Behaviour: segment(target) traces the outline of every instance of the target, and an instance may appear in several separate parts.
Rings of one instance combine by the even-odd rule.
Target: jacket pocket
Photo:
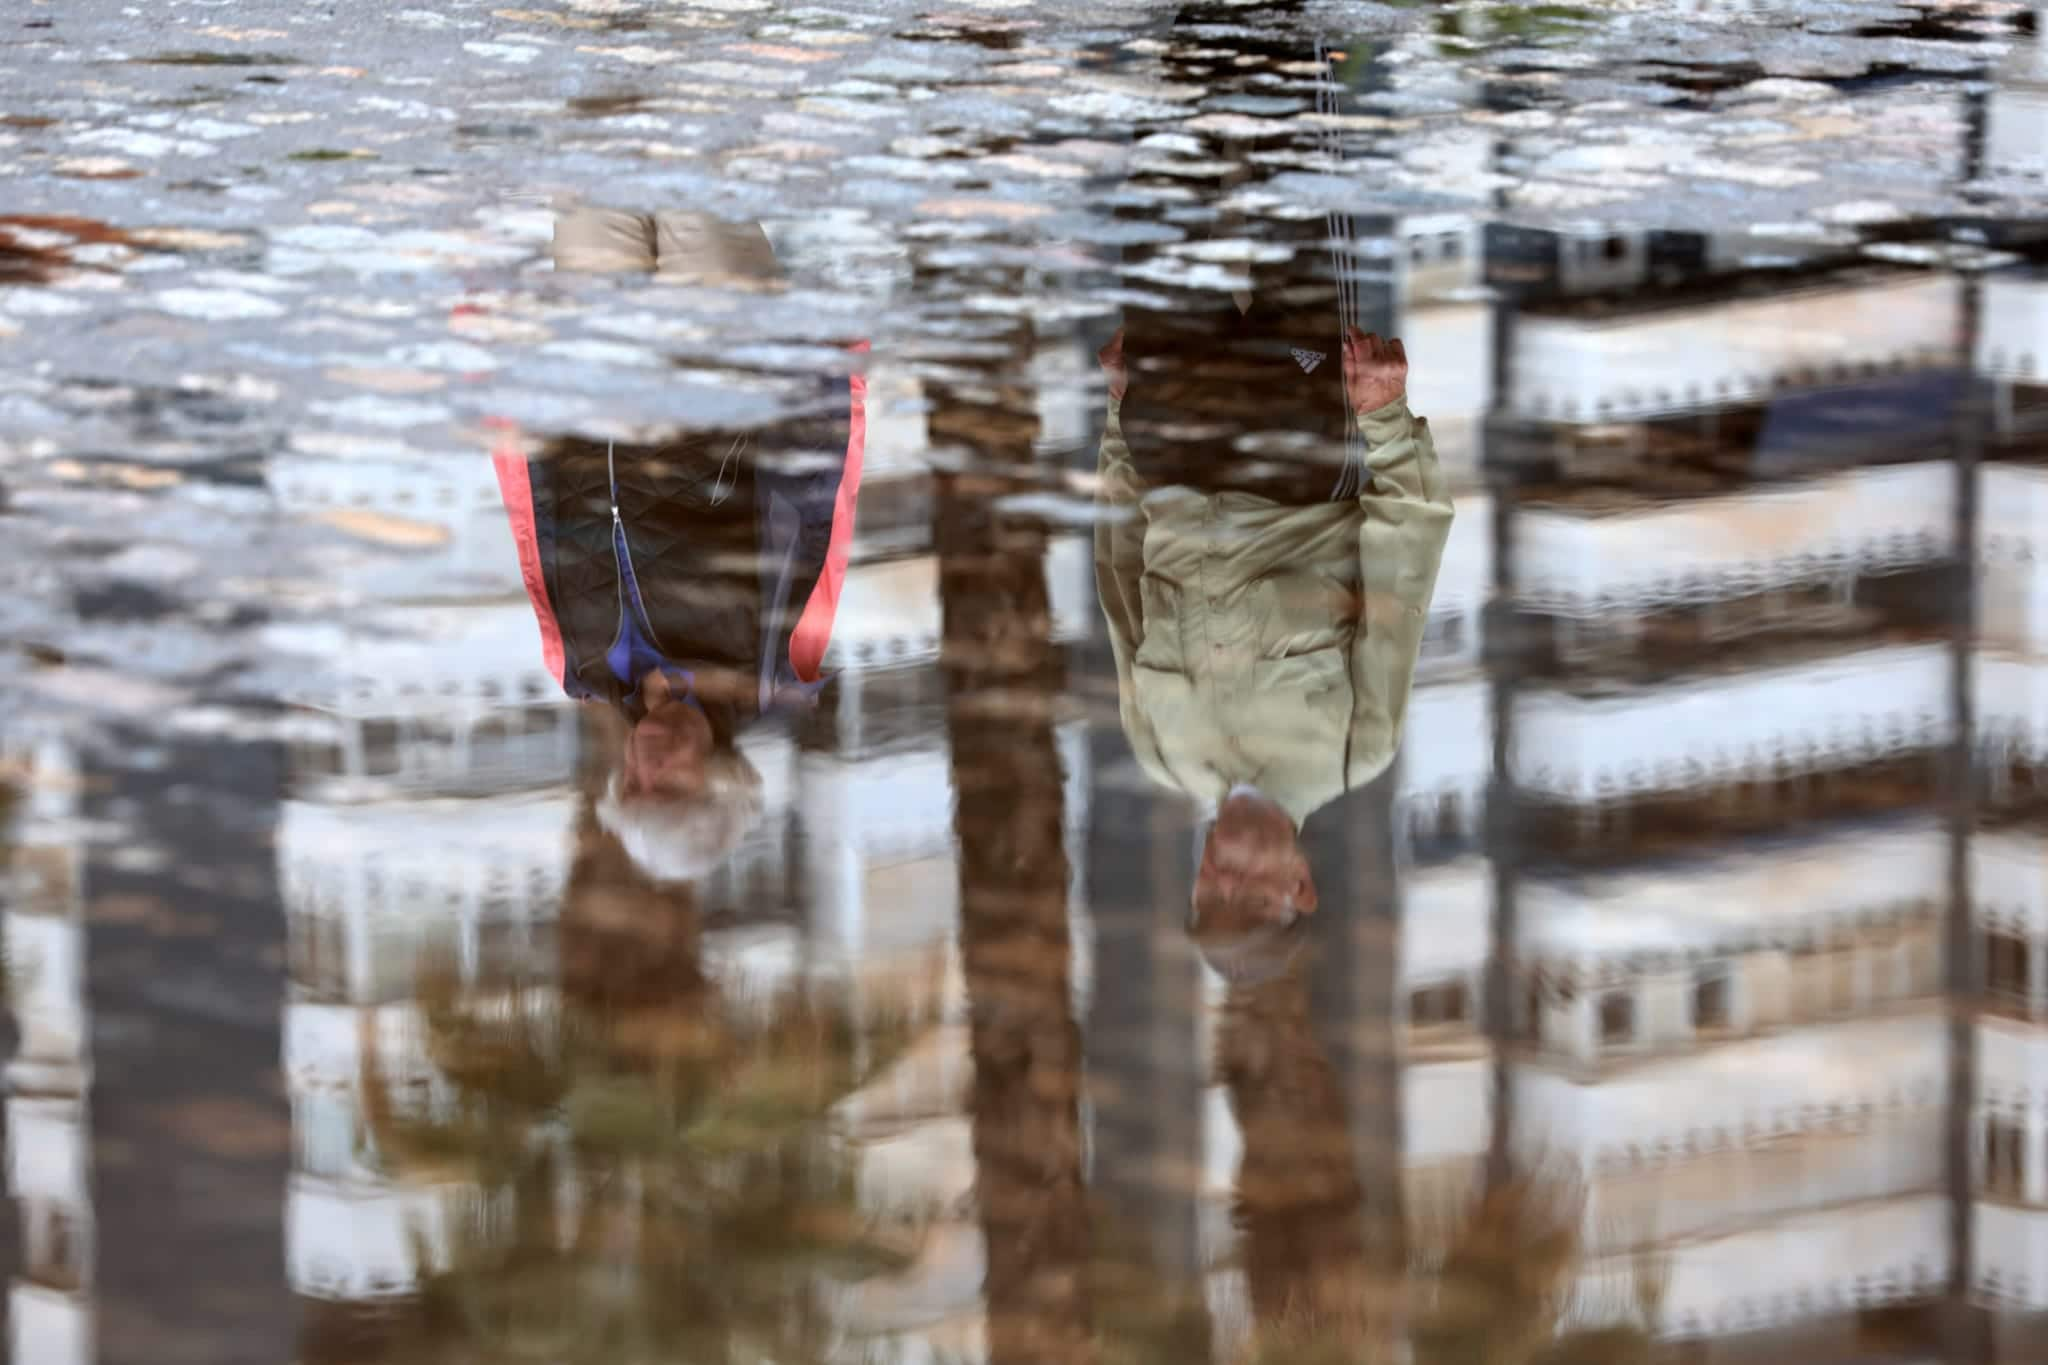
[[[1184,659],[1180,616],[1182,595],[1177,585],[1156,574],[1146,573],[1140,579],[1140,596],[1142,611],[1142,636],[1136,651],[1135,662],[1139,667],[1178,673],[1182,671]]]
[[[1279,661],[1330,651],[1341,656],[1353,633],[1359,609],[1358,588],[1328,575],[1309,570],[1269,574],[1252,584],[1251,602],[1258,615],[1258,640],[1261,659]]]
[[[1257,663],[1254,672],[1256,687],[1252,713],[1241,719],[1242,742],[1254,750],[1260,763],[1275,779],[1297,784],[1313,780],[1317,773],[1341,791],[1352,705],[1348,650],[1334,647]]]
[[[1332,646],[1278,658],[1262,660],[1255,670],[1262,696],[1278,699],[1314,699],[1349,688],[1349,652],[1341,646]]]

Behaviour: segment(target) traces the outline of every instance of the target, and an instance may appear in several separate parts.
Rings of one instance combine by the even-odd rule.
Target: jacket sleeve
[[[566,664],[563,640],[546,573],[547,552],[542,543],[543,521],[537,515],[532,466],[518,445],[515,432],[507,423],[492,456],[498,486],[516,549],[522,581],[539,630],[544,666],[556,683],[575,696]]]
[[[1157,781],[1171,784],[1150,722],[1135,702],[1134,658],[1144,636],[1141,584],[1143,565],[1144,521],[1138,507],[1141,485],[1116,426],[1113,401],[1110,424],[1099,448],[1097,509],[1094,554],[1097,589],[1116,666],[1120,722],[1140,766]]]
[[[1353,788],[1372,780],[1389,765],[1399,745],[1427,613],[1454,514],[1426,420],[1414,417],[1403,398],[1362,417],[1370,486],[1357,498],[1363,514],[1359,532],[1363,628],[1354,638],[1352,666],[1354,701],[1348,741],[1346,784]]]

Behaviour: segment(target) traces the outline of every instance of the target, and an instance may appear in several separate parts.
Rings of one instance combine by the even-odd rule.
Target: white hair
[[[731,751],[711,755],[706,762],[703,789],[685,796],[623,797],[623,772],[614,772],[597,807],[598,823],[619,841],[635,865],[657,883],[693,882],[714,869],[737,848],[761,816],[763,804],[761,775],[741,753]]]

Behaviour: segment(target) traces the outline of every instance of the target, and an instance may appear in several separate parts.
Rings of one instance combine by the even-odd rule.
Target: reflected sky
[[[32,4],[0,25],[0,774],[7,1007],[6,1342],[15,1365],[109,1362],[1522,1362],[2035,1360],[2048,1307],[2048,1121],[2034,1091],[2048,1010],[2035,536],[2048,418],[2048,63],[2037,6],[1792,4],[660,4],[599,0],[320,13],[266,0],[136,16]]]

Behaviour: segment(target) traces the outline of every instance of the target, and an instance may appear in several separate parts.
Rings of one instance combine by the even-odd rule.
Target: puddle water
[[[258,0],[169,11],[160,31],[52,7],[0,45],[0,820],[5,850],[7,1339],[13,1362],[1416,1362],[2034,1361],[2048,1300],[2048,744],[2037,510],[2048,504],[2048,55],[2028,5],[1590,4],[638,5],[576,0],[329,13]]]

